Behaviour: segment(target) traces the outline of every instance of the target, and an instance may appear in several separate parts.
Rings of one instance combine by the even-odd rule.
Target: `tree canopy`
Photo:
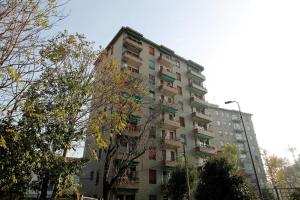
[[[195,199],[217,200],[215,199],[222,200],[247,200],[256,199],[255,195],[252,192],[242,176],[231,174],[233,167],[226,159],[222,158],[213,158],[208,160],[205,164],[200,170],[199,183],[195,195]]]

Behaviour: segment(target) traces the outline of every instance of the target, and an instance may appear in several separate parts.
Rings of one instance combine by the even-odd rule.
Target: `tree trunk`
[[[49,172],[47,170],[47,173],[46,171],[43,179],[42,182],[41,194],[39,199],[42,200],[46,200],[47,198],[47,193],[48,187],[50,176]]]
[[[103,180],[103,199],[108,200],[111,188],[110,183],[109,185],[108,181],[105,180],[105,177]]]
[[[56,200],[57,198],[58,185],[59,183],[60,174],[59,172],[55,178],[54,188],[51,196],[51,200]],[[64,149],[63,153],[63,157],[65,158],[67,154],[67,149]]]

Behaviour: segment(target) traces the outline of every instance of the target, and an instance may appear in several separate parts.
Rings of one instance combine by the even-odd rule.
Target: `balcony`
[[[142,51],[143,47],[142,46],[142,42],[132,37],[128,36],[124,38],[124,46],[129,49],[131,49],[131,47],[132,47],[139,51]]]
[[[193,121],[195,121],[203,124],[204,122],[204,124],[209,123],[212,121],[212,118],[206,114],[205,114],[198,112],[194,112],[193,111],[192,116]]]
[[[213,139],[215,136],[213,132],[199,128],[195,128],[193,131],[195,137],[206,139]]]
[[[177,164],[176,160],[163,160],[163,166],[166,168],[175,168]]]
[[[167,67],[172,68],[174,66],[176,66],[176,62],[172,59],[172,57],[167,55],[161,54],[160,55],[160,56],[158,60],[162,65]]]
[[[143,63],[142,59],[138,57],[140,56],[130,51],[126,51],[124,52],[123,53],[123,61],[127,63],[127,64],[132,66],[135,67],[140,67]]]
[[[174,82],[176,79],[176,74],[172,72],[165,69],[160,69],[159,76],[160,74],[160,77],[166,81],[170,82]]]
[[[176,149],[180,147],[181,147],[182,144],[181,143],[179,140],[180,139],[174,139],[164,138],[166,139],[162,139],[164,140],[162,141],[165,147],[168,148],[172,149]]]
[[[167,96],[174,96],[174,95],[178,94],[178,92],[177,88],[175,88],[166,84],[162,84],[159,88],[161,93]]]
[[[134,123],[138,123],[141,119],[141,117],[137,115],[129,114],[128,115],[128,121]]]
[[[126,148],[121,148],[123,147],[119,148],[115,158],[117,160],[123,160],[128,161],[132,159],[133,157],[137,156],[137,153],[133,152],[129,152]],[[134,159],[130,164],[135,165],[137,165],[141,160],[140,156],[139,158]]]
[[[205,108],[209,107],[210,104],[206,101],[197,97],[193,96],[195,97],[191,97],[191,104],[193,107],[200,108]]]
[[[217,152],[215,147],[208,145],[202,145],[204,146],[199,146],[195,147],[195,151],[196,155],[203,156],[208,156],[215,155]]]
[[[180,128],[180,123],[178,121],[172,120],[166,117],[162,119],[161,124],[162,128],[164,128],[170,130],[175,130],[179,128]]]
[[[192,70],[189,70],[187,74],[188,78],[190,78],[190,79],[202,82],[205,81],[206,77],[205,79],[205,76],[200,73],[197,72]]]
[[[174,102],[170,102],[160,99],[160,103],[162,104],[162,110],[165,112],[169,113],[173,113],[175,114],[177,112],[176,105]]]
[[[137,137],[140,136],[141,132],[141,127],[139,126],[131,126],[129,125],[126,129],[126,131],[124,133],[125,135],[133,137]]]
[[[116,188],[123,189],[127,190],[126,191],[130,190],[128,191],[134,191],[139,189],[139,179],[137,175],[137,173],[133,173],[133,175],[127,176],[122,177],[118,178],[116,185]]]
[[[191,91],[197,94],[206,94],[207,93],[207,89],[204,87],[200,85],[193,83],[190,84],[191,90]]]

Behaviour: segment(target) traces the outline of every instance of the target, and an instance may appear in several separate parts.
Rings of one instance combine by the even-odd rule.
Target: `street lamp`
[[[247,144],[251,160],[251,161],[253,168],[256,180],[256,182],[258,189],[260,198],[263,199],[262,193],[259,182],[256,169],[253,158],[249,142],[245,127],[245,126],[242,115],[240,107],[239,102],[235,101],[226,101],[225,104],[236,103],[238,106],[239,112],[243,127],[244,131]]]

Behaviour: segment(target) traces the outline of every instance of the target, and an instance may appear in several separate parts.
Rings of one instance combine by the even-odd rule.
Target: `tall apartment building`
[[[249,181],[256,185],[256,181],[246,140],[245,135],[240,116],[238,111],[221,108],[216,106],[213,106],[208,109],[208,111],[213,120],[214,121],[210,124],[210,128],[215,134],[215,138],[213,141],[214,146],[221,150],[222,145],[229,144],[236,144],[239,148],[241,153],[240,156],[240,167],[245,173]],[[251,118],[252,114],[246,113],[242,113],[243,118],[245,125],[247,135],[254,161],[255,166],[259,180],[261,188],[265,188],[267,182],[265,173],[256,136]]]
[[[207,91],[203,84],[205,77],[202,73],[204,69],[201,65],[186,59],[176,54],[170,49],[155,43],[146,38],[141,34],[127,27],[120,28],[120,30],[109,44],[107,48],[108,54],[114,57],[119,63],[120,67],[126,67],[139,76],[146,77],[151,89],[149,93],[156,103],[160,103],[167,107],[160,115],[157,123],[149,130],[153,146],[141,157],[132,166],[126,182],[115,186],[116,188],[113,199],[123,200],[142,199],[156,200],[161,199],[167,199],[164,193],[164,186],[176,164],[176,159],[182,156],[182,145],[178,138],[182,137],[185,139],[186,147],[186,152],[194,159],[196,163],[201,164],[207,157],[216,153],[216,149],[211,142],[214,137],[214,133],[208,130],[208,125],[213,119],[205,112],[210,105],[205,99],[205,95]],[[93,161],[87,166],[81,179],[83,187],[82,190],[85,195],[100,197],[102,193],[99,179],[103,178],[102,170],[103,164],[101,161]],[[133,127],[138,126],[139,120],[133,120],[130,126]],[[93,145],[92,139],[86,141],[86,151],[89,145]],[[126,136],[134,137],[133,132],[128,132]],[[116,160],[121,158],[115,157]]]

